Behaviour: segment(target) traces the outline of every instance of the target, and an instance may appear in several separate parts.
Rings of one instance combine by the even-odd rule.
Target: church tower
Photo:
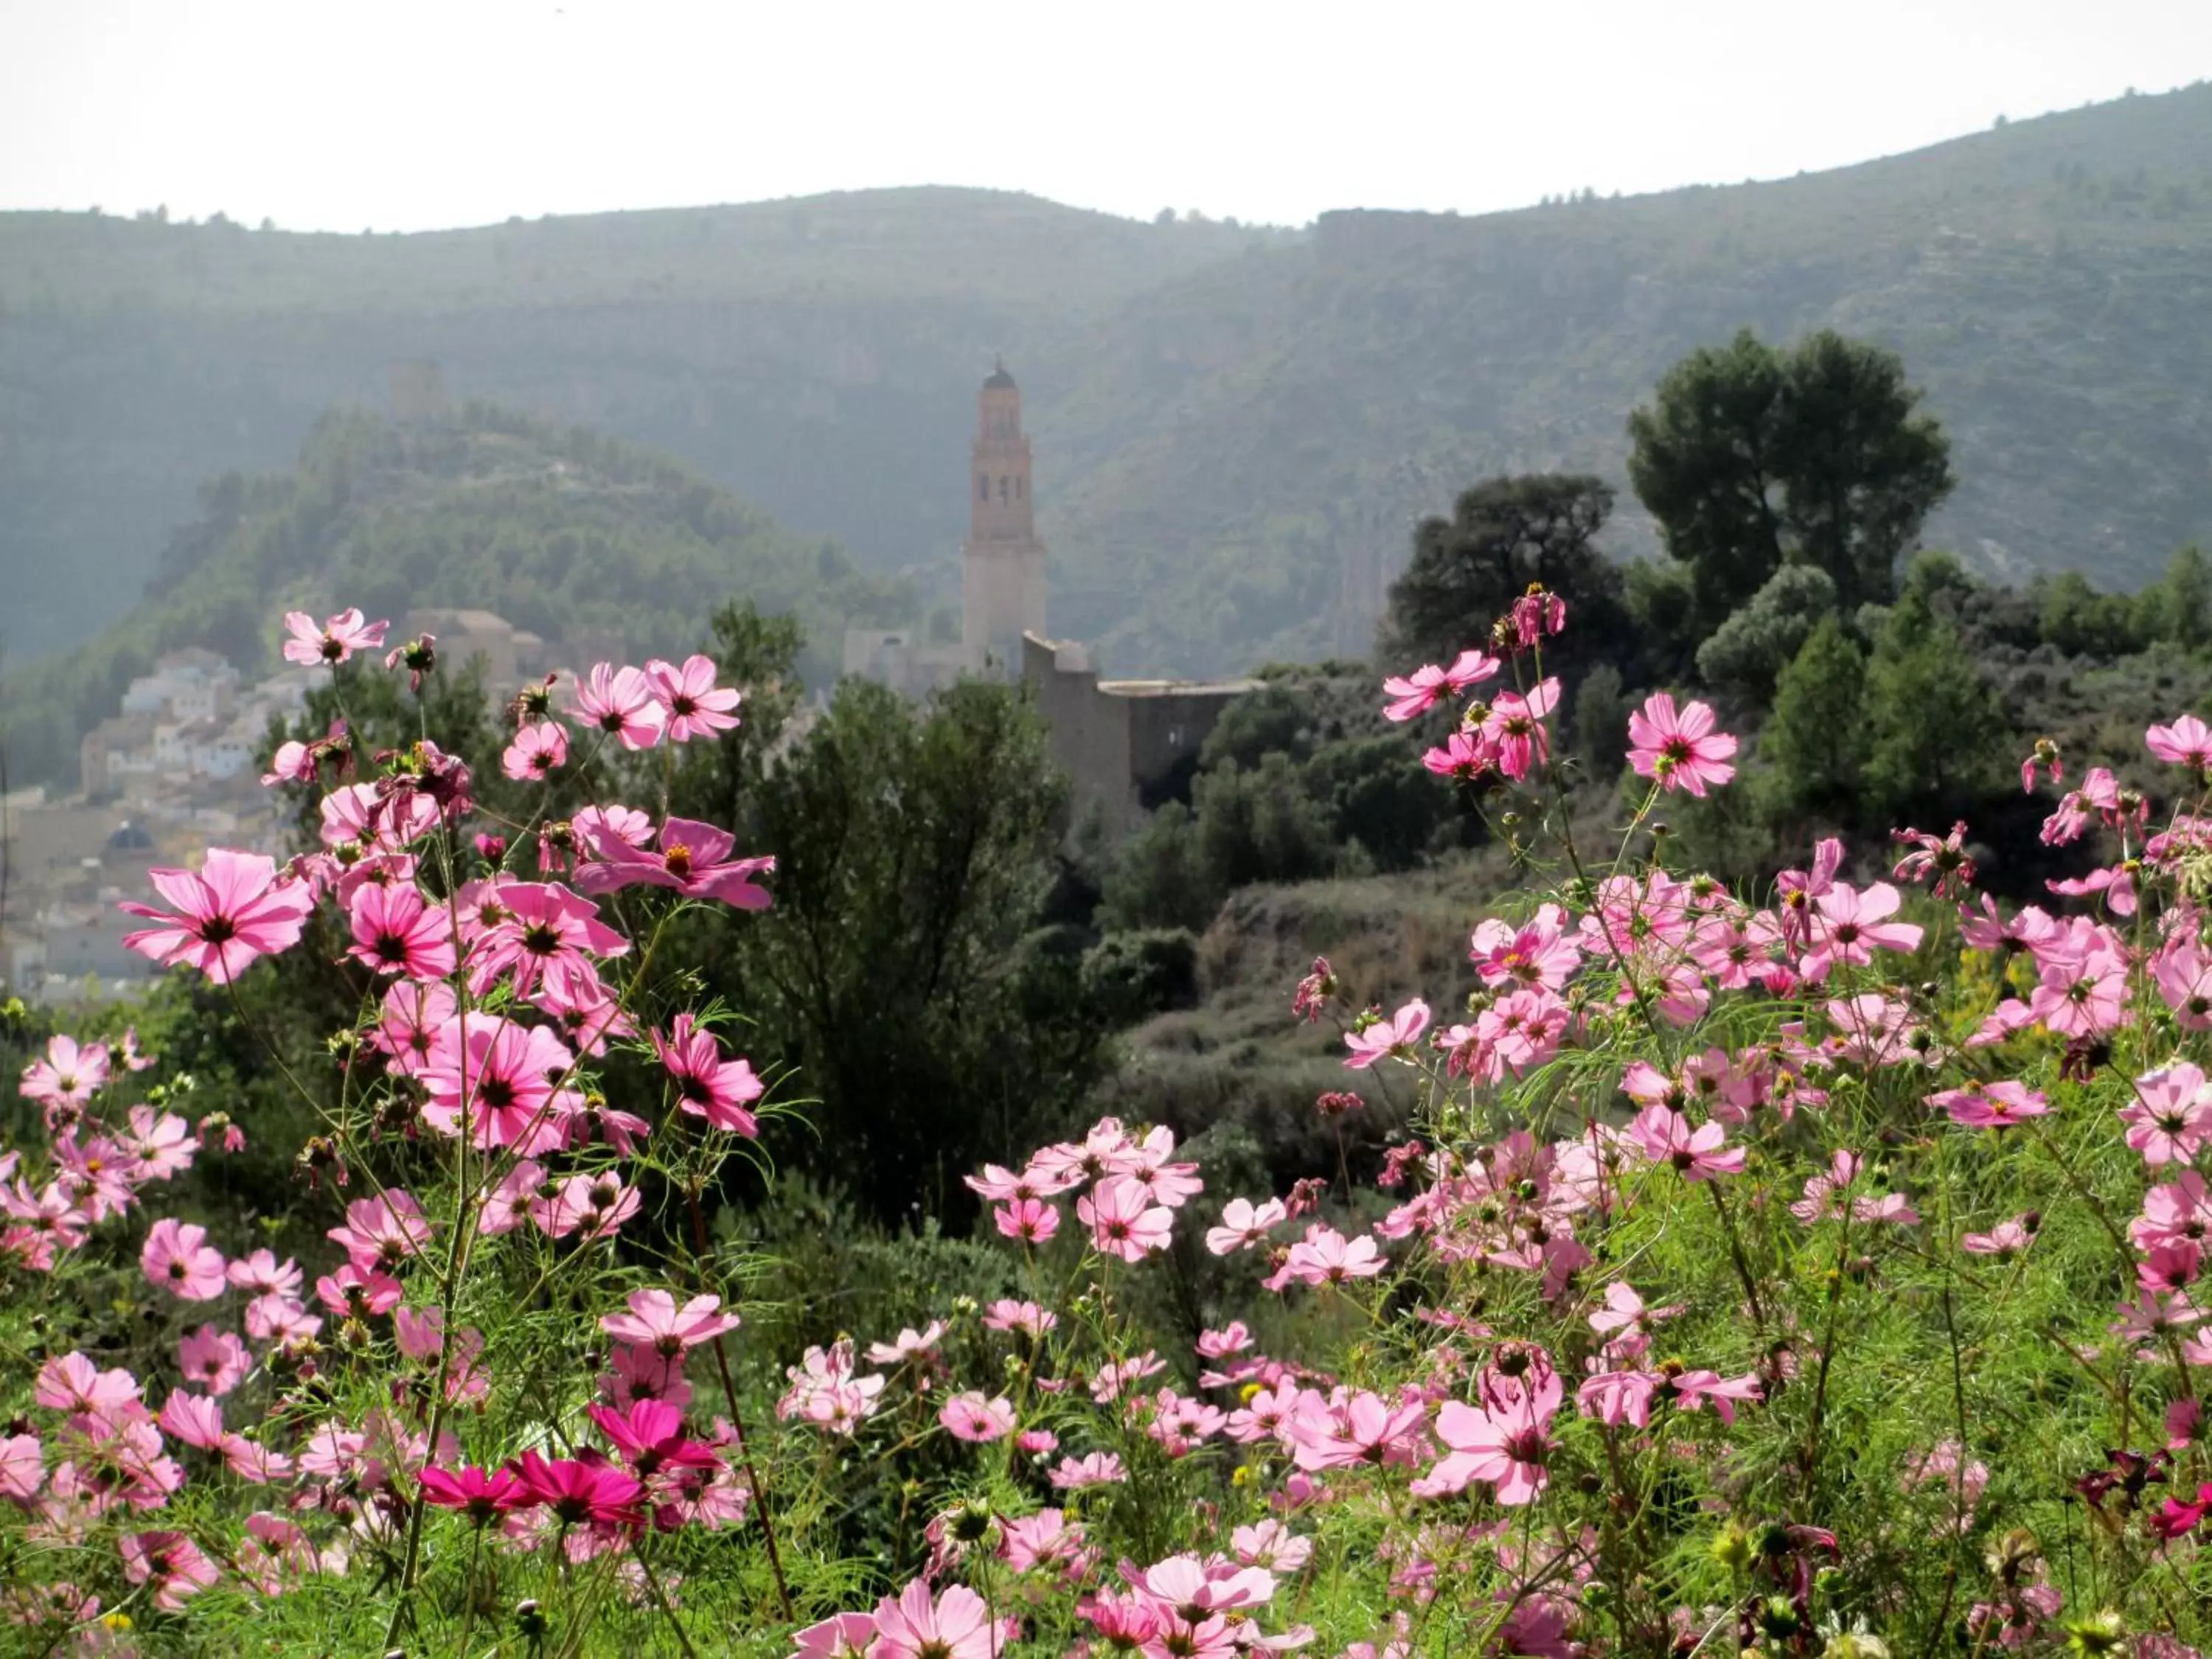
[[[1019,387],[1000,362],[981,388],[969,483],[971,527],[963,553],[963,646],[971,668],[1014,677],[1021,672],[1023,633],[1044,631],[1044,547],[1035,534],[1030,444],[1022,431]]]

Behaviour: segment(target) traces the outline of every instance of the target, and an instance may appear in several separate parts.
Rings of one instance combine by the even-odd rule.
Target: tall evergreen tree
[[[1863,653],[1832,616],[1820,622],[1778,678],[1771,716],[1760,735],[1759,754],[1771,769],[1768,775],[1776,805],[1786,814],[1850,815],[1872,744],[1867,719],[1866,662]]]
[[[1867,808],[1899,820],[1917,815],[1946,816],[1968,809],[1975,796],[1994,787],[2002,780],[2007,724],[1997,694],[1962,647],[1954,628],[1934,613],[1919,591],[1909,586],[1890,613],[1867,672],[1867,724],[1872,740],[1866,767]]]

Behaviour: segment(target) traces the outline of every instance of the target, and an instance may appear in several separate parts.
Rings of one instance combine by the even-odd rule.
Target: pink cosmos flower
[[[873,1364],[891,1366],[911,1364],[926,1371],[940,1366],[939,1346],[947,1330],[942,1321],[932,1321],[919,1332],[911,1327],[902,1328],[894,1341],[872,1343],[866,1356]]]
[[[126,1115],[127,1128],[115,1135],[118,1146],[137,1159],[131,1179],[136,1184],[167,1180],[191,1167],[199,1146],[185,1119],[173,1113],[156,1114],[153,1108],[143,1104],[131,1107]]]
[[[1534,766],[1549,759],[1549,732],[1543,720],[1556,708],[1560,695],[1560,683],[1555,676],[1545,678],[1526,696],[1516,692],[1500,692],[1480,723],[1480,732],[1498,770],[1516,782],[1524,781]]]
[[[388,619],[368,623],[359,608],[349,608],[319,627],[307,612],[288,611],[283,622],[291,636],[285,643],[282,652],[285,660],[307,667],[326,663],[335,665],[349,659],[355,651],[382,647],[389,624]]]
[[[1150,1252],[1167,1246],[1174,1218],[1170,1209],[1152,1205],[1152,1194],[1145,1186],[1126,1176],[1115,1176],[1100,1182],[1088,1195],[1078,1200],[1077,1212],[1081,1221],[1091,1229],[1093,1245],[1102,1252],[1133,1263]]]
[[[1747,1152],[1743,1147],[1727,1148],[1723,1127],[1711,1122],[1693,1130],[1685,1117],[1662,1106],[1651,1106],[1638,1114],[1631,1122],[1630,1133],[1645,1157],[1656,1163],[1668,1163],[1686,1182],[1700,1182],[1719,1175],[1740,1173],[1746,1168]]]
[[[129,1371],[118,1367],[102,1371],[83,1353],[74,1352],[65,1356],[50,1357],[40,1367],[33,1381],[33,1401],[49,1410],[86,1413],[106,1419],[143,1414],[137,1382]]]
[[[1055,1206],[1033,1198],[1024,1198],[993,1208],[994,1223],[1000,1235],[1030,1244],[1042,1244],[1057,1234],[1060,1216]]]
[[[210,848],[200,872],[159,867],[147,872],[156,889],[176,909],[173,915],[133,901],[121,901],[118,908],[162,925],[125,934],[123,945],[167,966],[185,963],[198,968],[216,983],[229,982],[260,956],[281,952],[297,942],[314,901],[305,884],[279,878],[274,860],[265,855]]]
[[[955,1395],[947,1401],[939,1413],[939,1422],[957,1438],[973,1443],[988,1443],[1006,1437],[1015,1426],[1015,1414],[1012,1404],[1005,1396],[987,1400],[981,1392],[971,1390]]]
[[[326,1231],[326,1236],[346,1250],[351,1265],[362,1274],[394,1267],[421,1251],[430,1241],[433,1231],[419,1201],[410,1193],[395,1188],[378,1195],[353,1200],[347,1207],[345,1225]]]
[[[680,1410],[664,1401],[636,1400],[619,1412],[596,1404],[587,1407],[587,1413],[621,1457],[641,1480],[685,1469],[714,1469],[720,1467],[720,1460],[708,1444],[688,1437]]]
[[[711,1031],[697,1028],[689,1010],[675,1015],[666,1040],[657,1031],[651,1034],[653,1049],[678,1086],[682,1112],[705,1119],[712,1127],[751,1139],[758,1135],[757,1118],[748,1108],[766,1091],[747,1060],[724,1060]]]
[[[2002,1222],[1988,1233],[1964,1235],[1960,1248],[1972,1254],[2009,1257],[2024,1252],[2032,1242],[2039,1224],[2039,1218],[2032,1211]]]
[[[41,1443],[35,1435],[27,1433],[0,1437],[0,1498],[30,1508],[46,1477]]]
[[[1496,748],[1480,731],[1463,728],[1450,734],[1443,744],[1425,750],[1421,760],[1425,769],[1437,775],[1469,783],[1496,769]]]
[[[459,1466],[450,1468],[424,1468],[418,1475],[425,1501],[435,1505],[457,1510],[479,1528],[512,1509],[528,1506],[530,1500],[519,1477],[504,1468],[489,1470],[469,1466]]]
[[[1887,921],[1902,902],[1897,889],[1887,883],[1876,883],[1862,891],[1838,881],[1816,899],[1808,926],[1813,948],[1799,966],[1804,979],[1815,984],[1824,980],[1837,963],[1870,965],[1873,948],[1907,952],[1917,949],[1924,931],[1919,925]]]
[[[384,993],[380,1021],[369,1033],[368,1041],[373,1048],[391,1056],[386,1069],[394,1075],[416,1076],[427,1066],[436,1031],[454,1017],[459,1005],[452,988],[441,984],[422,984],[404,981],[391,985]]]
[[[355,890],[349,911],[354,944],[349,952],[376,973],[398,974],[416,981],[435,981],[453,973],[456,962],[453,917],[445,908],[432,908],[412,884],[365,884]]]
[[[774,872],[777,865],[772,854],[731,860],[735,839],[726,831],[692,820],[672,817],[661,825],[657,836],[659,851],[650,851],[608,824],[579,820],[580,834],[593,860],[579,868],[576,884],[586,893],[601,894],[642,883],[673,889],[688,897],[710,898],[754,912],[769,908],[772,896],[755,878]]]
[[[639,1290],[627,1298],[628,1313],[602,1316],[600,1328],[618,1341],[642,1346],[665,1358],[675,1359],[690,1348],[708,1342],[740,1324],[736,1315],[719,1313],[720,1297],[713,1295],[696,1296],[678,1307],[672,1294],[665,1290]]]
[[[1847,1217],[1862,1224],[1888,1223],[1908,1225],[1917,1224],[1920,1218],[1900,1193],[1876,1195],[1851,1193],[1863,1169],[1863,1160],[1853,1152],[1840,1148],[1832,1154],[1827,1169],[1807,1179],[1801,1200],[1790,1206],[1791,1213],[1807,1225]]]
[[[568,1118],[582,1103],[579,1093],[556,1085],[572,1076],[575,1057],[547,1027],[521,1027],[501,1017],[472,1012],[442,1026],[434,1037],[430,1056],[418,1076],[430,1098],[419,1110],[424,1121],[444,1134],[459,1135],[465,1116],[472,1144],[485,1148],[512,1148],[519,1157],[533,1157],[566,1144]]]
[[[179,1345],[179,1371],[185,1380],[200,1387],[210,1396],[220,1397],[231,1392],[243,1380],[251,1363],[246,1349],[236,1336],[222,1331],[210,1323],[180,1339]],[[239,1264],[231,1263],[234,1271]]]
[[[1058,1491],[1079,1490],[1097,1486],[1122,1484],[1127,1478],[1121,1459],[1113,1453],[1093,1453],[1080,1458],[1065,1456],[1049,1474],[1050,1484]]]
[[[205,1301],[221,1295],[225,1286],[225,1261],[220,1252],[205,1243],[207,1231],[200,1225],[165,1218],[154,1224],[142,1249],[142,1268],[148,1280],[184,1300]]]
[[[548,1236],[560,1239],[580,1231],[585,1242],[611,1237],[640,1209],[641,1199],[635,1188],[625,1186],[611,1170],[596,1175],[574,1174],[559,1182],[550,1194],[539,1196],[528,1206],[532,1220]]]
[[[842,1612],[796,1632],[791,1638],[796,1650],[789,1659],[866,1659],[878,1634],[875,1618],[868,1613]]]
[[[465,918],[472,898],[484,923],[471,950],[471,989],[480,997],[501,974],[512,974],[517,995],[528,996],[537,988],[543,975],[556,964],[584,973],[593,973],[591,958],[617,957],[628,953],[629,940],[599,920],[597,906],[559,883],[529,883],[500,878],[478,892],[466,888],[460,896]]]
[[[1944,1109],[1955,1121],[1966,1127],[2004,1129],[2031,1117],[2045,1115],[2049,1109],[2045,1097],[2017,1081],[2007,1080],[1984,1085],[1978,1079],[1970,1079],[1962,1086],[1928,1096],[1928,1103]]]
[[[23,1097],[52,1108],[83,1107],[106,1082],[110,1075],[110,1054],[106,1045],[96,1042],[80,1046],[74,1038],[58,1033],[49,1039],[45,1057],[32,1062],[22,1072],[20,1090]]]
[[[2135,1079],[2136,1099],[2118,1113],[2122,1121],[2129,1125],[2125,1140],[2153,1168],[2171,1163],[2188,1165],[2212,1137],[2212,1095],[2201,1068],[2187,1061],[2177,1061]]]
[[[1281,1433],[1291,1447],[1296,1467],[1308,1473],[1382,1464],[1413,1466],[1424,1449],[1426,1403],[1416,1392],[1393,1401],[1369,1390],[1348,1391],[1340,1389],[1328,1400],[1312,1391],[1304,1392]]]
[[[740,722],[733,712],[742,700],[738,690],[716,688],[717,666],[710,657],[695,653],[679,667],[660,659],[651,659],[644,671],[655,696],[666,713],[666,732],[669,741],[679,743],[735,727]]]
[[[1267,1288],[1279,1290],[1293,1281],[1311,1285],[1346,1283],[1352,1279],[1379,1276],[1387,1264],[1381,1257],[1373,1237],[1363,1234],[1349,1241],[1334,1229],[1320,1224],[1310,1224],[1303,1241],[1291,1246],[1279,1271],[1267,1281]]]
[[[618,738],[624,748],[635,752],[658,745],[666,729],[667,715],[645,672],[637,667],[601,662],[595,665],[577,688],[572,708],[583,722]]]
[[[1462,1491],[1471,1480],[1492,1484],[1498,1504],[1514,1508],[1532,1503],[1548,1483],[1549,1422],[1562,1401],[1562,1387],[1555,1370],[1544,1364],[1534,1389],[1500,1377],[1486,1385],[1484,1403],[1479,1407],[1452,1400],[1440,1407],[1435,1430],[1450,1452],[1409,1488],[1417,1497],[1437,1497]]]
[[[362,1318],[380,1316],[392,1310],[400,1303],[404,1291],[398,1280],[388,1274],[373,1270],[365,1270],[349,1261],[330,1274],[319,1277],[315,1285],[317,1298],[336,1316]]]
[[[1964,848],[1966,823],[1957,821],[1946,838],[1910,828],[1893,830],[1893,841],[1906,848],[1892,872],[1894,879],[1929,883],[1938,897],[1955,898],[1973,884],[1977,866]]]
[[[301,1271],[289,1257],[279,1263],[271,1252],[264,1249],[231,1261],[226,1271],[230,1284],[253,1297],[295,1294],[304,1281]]]
[[[124,1534],[119,1547],[126,1579],[133,1584],[154,1586],[154,1605],[165,1612],[177,1612],[191,1597],[216,1583],[218,1574],[215,1565],[186,1534],[179,1531],[151,1531]]]
[[[183,1443],[206,1450],[219,1448],[225,1433],[220,1405],[213,1399],[178,1389],[172,1391],[159,1416],[159,1425],[167,1434]]]
[[[1431,1012],[1425,1002],[1417,999],[1403,1006],[1391,1018],[1345,1034],[1345,1041],[1351,1052],[1344,1063],[1348,1069],[1365,1069],[1384,1056],[1411,1061],[1415,1042],[1430,1021]]]
[[[1058,1326],[1058,1316],[1035,1303],[1001,1298],[991,1304],[984,1311],[981,1322],[986,1328],[1006,1332],[1018,1332],[1036,1340]]]
[[[1232,1532],[1231,1548],[1239,1563],[1280,1575],[1294,1574],[1303,1568],[1312,1557],[1312,1540],[1294,1534],[1280,1521],[1271,1519],[1237,1528]]]
[[[1654,779],[1662,789],[1682,788],[1702,799],[1709,786],[1723,786],[1732,780],[1735,769],[1729,763],[1738,749],[1736,737],[1717,732],[1713,710],[1703,702],[1692,702],[1678,713],[1671,694],[1656,693],[1630,719],[1630,763],[1638,775]]]
[[[2203,773],[2212,767],[2212,729],[2193,714],[2185,714],[2171,725],[2154,725],[2146,729],[2145,742],[2151,753],[2160,759]]]
[[[950,1584],[933,1601],[927,1580],[917,1579],[905,1587],[897,1598],[884,1597],[876,1607],[874,1621],[878,1633],[871,1659],[995,1659],[1004,1635],[982,1597],[963,1584]]]
[[[1386,678],[1383,690],[1393,701],[1384,709],[1385,719],[1399,723],[1418,717],[1448,693],[1455,696],[1496,676],[1503,666],[1500,660],[1473,648],[1462,653],[1449,668],[1426,664],[1408,677]]]
[[[1545,903],[1530,922],[1518,927],[1494,919],[1485,920],[1473,933],[1469,956],[1486,985],[1493,988],[1510,984],[1527,988],[1542,988],[1555,992],[1562,990],[1580,963],[1583,948],[1567,930],[1565,912],[1557,904]]]
[[[502,770],[508,778],[518,781],[544,781],[567,763],[568,745],[567,730],[556,720],[545,720],[524,726],[502,753]]]
[[[1287,1211],[1280,1200],[1268,1199],[1257,1206],[1242,1197],[1231,1200],[1224,1208],[1221,1224],[1208,1230],[1205,1241],[1211,1254],[1224,1255],[1264,1242],[1276,1226],[1287,1218]]]
[[[2159,988],[2159,1000],[2174,1013],[2174,1024],[2186,1030],[2212,1030],[2212,956],[2187,933],[2166,941],[2150,959],[2150,979]]]

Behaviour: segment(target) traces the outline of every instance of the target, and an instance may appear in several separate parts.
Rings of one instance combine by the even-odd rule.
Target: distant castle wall
[[[1131,834],[1160,800],[1182,793],[1199,750],[1229,702],[1257,687],[1260,682],[1102,681],[1087,648],[1029,634],[1023,638],[1023,676],[1050,729],[1054,758],[1071,779],[1073,817],[1078,821],[1095,809],[1111,836]]]

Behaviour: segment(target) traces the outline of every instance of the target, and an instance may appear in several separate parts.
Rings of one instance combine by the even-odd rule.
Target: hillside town
[[[139,923],[116,908],[118,900],[155,897],[146,872],[153,867],[196,867],[210,844],[287,855],[287,830],[258,775],[273,724],[299,716],[321,671],[289,665],[252,683],[236,665],[215,651],[193,646],[164,654],[123,690],[117,710],[80,739],[77,788],[72,793],[42,785],[0,796],[0,977],[18,994],[50,1004],[137,994],[159,969],[121,941]],[[418,610],[405,617],[406,635],[435,633],[449,662],[480,661],[490,684],[503,684],[546,670],[544,641],[487,611]]]

